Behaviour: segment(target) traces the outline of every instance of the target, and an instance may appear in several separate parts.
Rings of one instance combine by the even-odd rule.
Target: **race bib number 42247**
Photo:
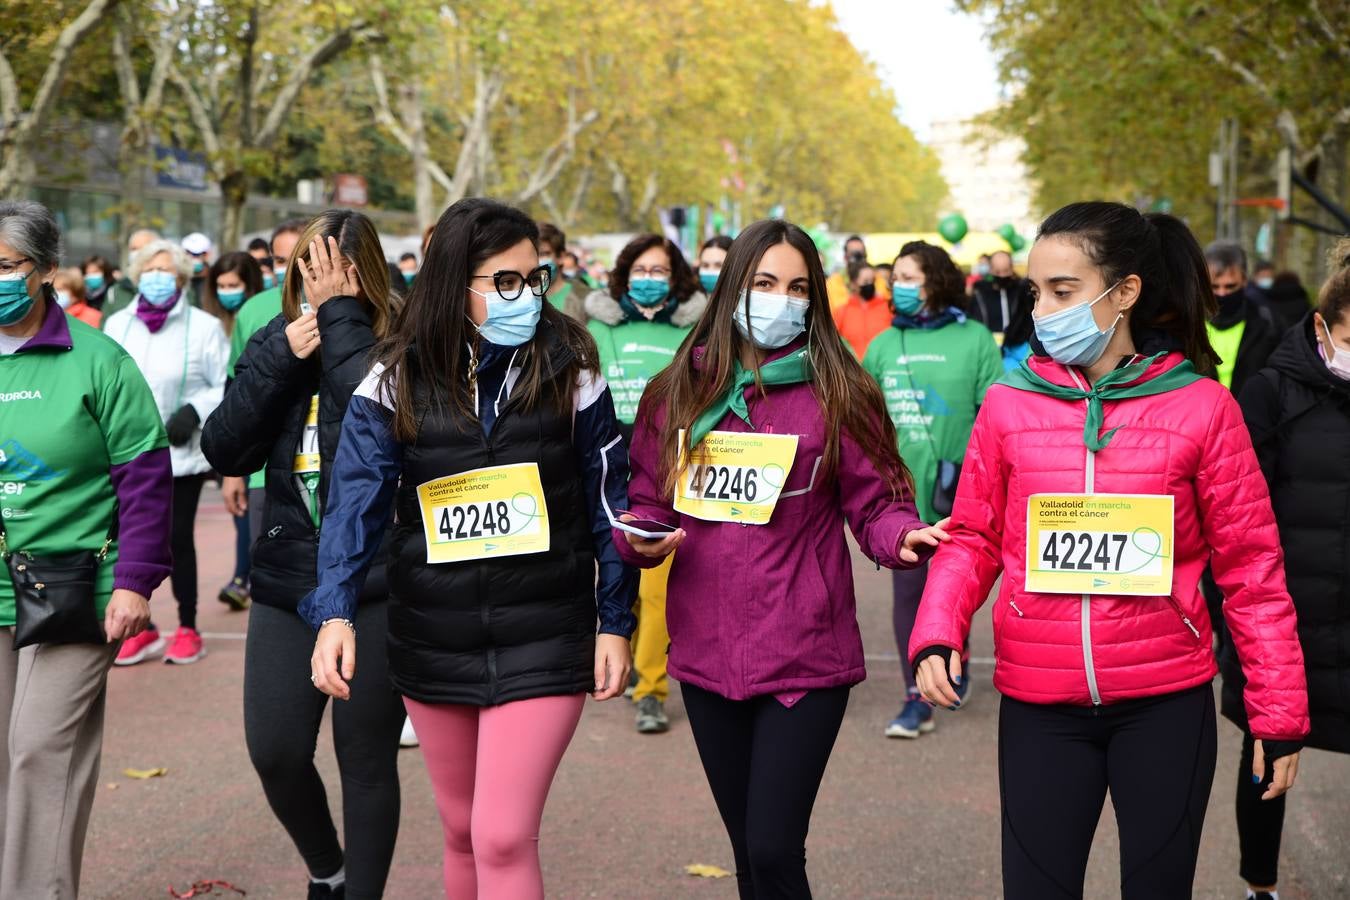
[[[427,547],[427,563],[458,562],[543,552],[550,548],[550,533],[547,509],[538,467],[534,462],[478,469],[423,483],[417,489]]]
[[[1142,596],[1169,596],[1173,579],[1174,497],[1165,495],[1073,494],[1061,495],[1037,494],[1028,499],[1027,556],[1026,588],[1029,592]]]

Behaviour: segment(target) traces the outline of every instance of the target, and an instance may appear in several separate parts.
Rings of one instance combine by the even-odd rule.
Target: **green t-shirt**
[[[969,320],[929,330],[888,328],[872,341],[861,364],[882,388],[890,418],[897,429],[899,451],[915,479],[917,504],[921,518],[930,523],[936,521],[931,502],[939,459],[962,462],[977,412],[988,388],[1004,373],[1000,351],[987,327]]]
[[[670,364],[690,328],[655,322],[629,321],[613,326],[592,318],[587,325],[598,346],[602,372],[610,387],[619,421],[630,426],[634,423],[640,399],[649,380]]]
[[[282,311],[282,295],[280,286],[276,286],[253,296],[246,301],[237,314],[231,337],[230,353],[227,370],[229,377],[234,378],[236,362],[243,354],[251,337],[263,328]],[[249,489],[262,489],[265,485],[265,475],[263,470],[251,475],[248,484]]]
[[[555,293],[550,293],[547,297],[548,301],[560,312],[565,312],[566,301],[575,288],[571,282],[564,281]]]
[[[116,500],[109,467],[127,463],[144,453],[169,446],[152,392],[135,362],[116,342],[89,326],[67,317],[73,350],[41,348],[0,356],[0,507],[10,548],[38,555],[57,555],[101,548],[109,533]],[[97,612],[101,619],[111,596],[117,552],[115,543],[99,568],[95,592]],[[8,577],[0,577],[0,627],[15,623],[13,585]]]
[[[1227,388],[1231,390],[1233,377],[1239,349],[1245,332],[1246,321],[1245,319],[1226,329],[1220,329],[1209,323],[1206,326],[1210,342],[1220,359],[1217,371],[1218,380]]]

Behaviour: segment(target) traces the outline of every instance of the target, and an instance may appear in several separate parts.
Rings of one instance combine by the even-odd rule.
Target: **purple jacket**
[[[896,500],[870,459],[846,432],[841,441],[838,473],[827,482],[816,470],[824,451],[823,415],[809,383],[767,388],[762,398],[752,386],[746,392],[752,427],[730,413],[716,430],[799,435],[798,453],[770,523],[763,526],[708,522],[677,514],[659,478],[659,432],[665,409],[646,403],[639,409],[631,451],[630,509],[638,516],[681,526],[688,534],[672,563],[665,612],[670,638],[669,671],[677,679],[737,701],[757,696],[857,684],[865,679],[863,648],[857,620],[851,560],[843,525],[846,517],[863,551],[880,566],[903,568],[896,551],[905,533],[922,526],[911,496]],[[617,530],[614,542],[627,563],[648,569],[660,563],[637,554]]]

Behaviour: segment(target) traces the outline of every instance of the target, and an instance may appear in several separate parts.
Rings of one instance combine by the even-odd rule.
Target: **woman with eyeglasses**
[[[330,479],[327,515],[341,526],[324,530],[319,547],[319,584],[299,609],[317,631],[311,678],[320,690],[344,700],[358,690],[356,598],[391,518],[388,666],[419,736],[444,829],[444,878],[447,897],[543,897],[538,855],[539,828],[548,788],[580,718],[586,694],[602,701],[623,694],[629,674],[635,580],[613,546],[607,510],[626,510],[627,462],[608,386],[598,371],[596,345],[582,326],[544,301],[551,277],[539,263],[539,228],[524,212],[493,201],[467,198],[448,208],[435,227],[421,270],[387,339],[377,347],[371,372],[356,390],[344,423]]]
[[[707,307],[707,297],[693,271],[674,242],[655,234],[642,234],[630,241],[617,256],[607,289],[592,292],[585,301],[589,329],[598,346],[603,371],[614,392],[620,429],[630,441],[639,403],[648,382],[672,362],[681,343]],[[664,707],[669,694],[666,653],[669,640],[665,623],[666,589],[672,557],[661,566],[641,573],[638,591],[637,629],[633,645],[636,684],[632,699],[637,707],[635,726],[640,734],[666,733],[670,723]],[[726,250],[704,248],[704,254],[711,259]]]

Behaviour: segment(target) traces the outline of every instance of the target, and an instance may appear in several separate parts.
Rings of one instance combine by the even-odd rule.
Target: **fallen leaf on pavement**
[[[698,877],[711,878],[720,878],[729,877],[731,873],[717,866],[702,864],[692,864],[685,867],[686,874]]]
[[[116,783],[109,783],[105,786],[110,790],[115,790],[119,788],[119,785]]]
[[[200,880],[191,885],[185,893],[178,893],[171,884],[167,890],[171,897],[181,900],[215,894],[215,889],[219,887],[222,893],[230,891],[246,897],[245,891],[223,880],[213,879],[211,880]]]
[[[131,778],[143,780],[166,775],[168,771],[167,768],[161,767],[146,769],[138,769],[128,768],[123,770],[124,775]]]

